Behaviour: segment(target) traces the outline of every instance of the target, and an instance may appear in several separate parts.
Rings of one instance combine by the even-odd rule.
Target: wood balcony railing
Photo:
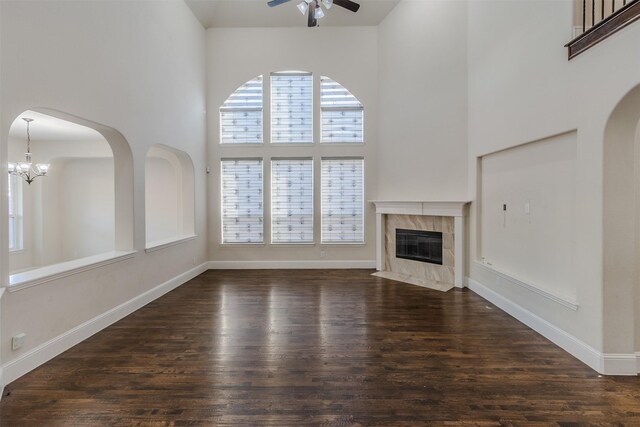
[[[581,27],[577,27],[580,34],[567,44],[568,50],[568,57],[571,59],[628,25],[640,18],[640,0],[577,0],[581,2]]]

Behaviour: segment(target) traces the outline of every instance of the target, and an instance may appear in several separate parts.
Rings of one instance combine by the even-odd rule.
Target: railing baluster
[[[595,0],[592,0],[591,3],[591,26],[592,28],[595,24]]]
[[[601,20],[604,20],[605,4],[604,0],[601,0]]]
[[[611,6],[612,5],[611,9],[611,13],[613,14],[615,10],[615,0],[612,0]]]
[[[586,1],[588,0],[583,0],[582,3],[582,26],[582,32],[583,34],[586,30]]]

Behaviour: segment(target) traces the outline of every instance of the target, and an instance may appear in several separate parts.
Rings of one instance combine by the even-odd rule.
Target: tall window
[[[271,143],[313,143],[313,104],[312,100],[313,86],[312,74],[304,72],[280,72],[271,74]]]
[[[321,76],[321,142],[326,143],[363,143],[363,121],[364,109],[362,104],[348,90],[338,83],[328,77]]]
[[[278,159],[271,162],[271,182],[272,201],[271,205],[272,243],[313,243],[313,159]]]
[[[363,203],[364,183],[363,170],[364,162],[362,158],[337,158],[333,159],[322,159],[321,174],[322,200],[322,243],[364,243],[364,207]]]
[[[22,181],[20,177],[13,175],[8,175],[8,197],[9,243],[9,250],[12,251],[23,249],[22,204]]]
[[[222,213],[222,243],[263,243],[263,165],[261,159],[233,159],[221,161]]]
[[[224,103],[220,109],[220,141],[224,144],[232,144],[263,143],[263,124],[262,120],[263,112],[263,81],[262,76],[258,76],[239,87]]]
[[[268,222],[268,244],[344,244],[364,242],[364,106],[348,89],[329,77],[302,71],[277,71],[248,81],[233,92],[220,107],[220,142],[225,146],[215,152],[221,164],[221,191],[222,243],[265,243],[264,221]],[[264,188],[263,175],[266,174],[268,187]],[[319,192],[321,205],[314,199]],[[264,192],[269,194],[270,202],[265,200]],[[346,157],[344,151],[346,145],[350,145]],[[263,212],[263,203],[271,208]],[[263,136],[263,126],[270,130]],[[264,104],[264,93],[269,101]],[[319,228],[321,236],[314,234]]]

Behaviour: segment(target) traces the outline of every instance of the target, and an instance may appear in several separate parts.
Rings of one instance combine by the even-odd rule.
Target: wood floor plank
[[[640,379],[636,377],[602,377],[542,337],[468,290],[454,290],[444,293],[371,276],[368,270],[258,270],[250,271],[208,271],[59,356],[7,386],[0,407],[0,426],[109,426],[152,425],[287,426],[384,426],[467,425],[471,426],[538,425],[640,425]]]

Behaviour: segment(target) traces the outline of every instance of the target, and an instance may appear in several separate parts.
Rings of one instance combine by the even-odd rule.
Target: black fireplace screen
[[[442,265],[442,232],[423,231],[417,230],[396,229],[396,257],[406,259]]]

